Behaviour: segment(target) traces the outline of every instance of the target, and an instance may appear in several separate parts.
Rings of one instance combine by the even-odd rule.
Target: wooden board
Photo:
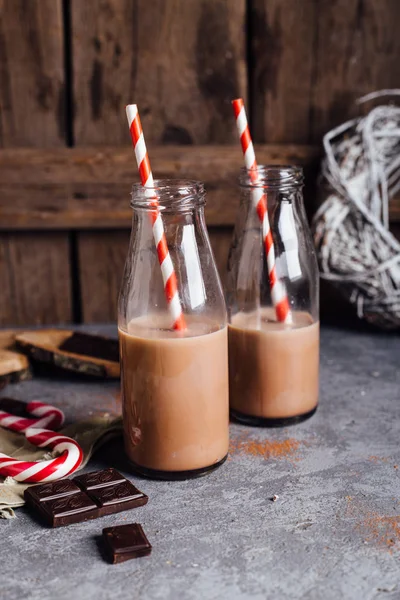
[[[261,142],[275,142],[320,143],[323,135],[331,128],[358,114],[360,110],[355,103],[356,99],[364,94],[375,90],[399,87],[399,73],[400,38],[398,31],[400,20],[400,2],[396,0],[340,0],[321,2],[313,0],[249,0],[250,48],[250,93],[254,140]]]
[[[317,3],[313,0],[250,0],[249,5],[250,65],[250,100],[252,129],[254,141],[271,143],[280,142],[307,142],[309,136],[310,102],[313,83],[315,52],[315,35]]]
[[[0,147],[59,147],[65,144],[65,89],[62,18],[62,0],[3,0],[0,5]],[[68,233],[39,236],[13,234],[0,236],[0,281],[2,285],[0,304],[0,323],[19,324],[70,321],[72,317],[70,297],[71,293]],[[30,192],[27,185],[25,200],[29,203]],[[45,202],[51,204],[51,199],[44,193]],[[14,229],[9,222],[5,229]],[[35,183],[40,188],[40,176]],[[21,190],[15,189],[15,195],[21,194]],[[15,203],[10,197],[6,202]],[[35,178],[34,168],[31,173]]]
[[[45,324],[59,322],[67,322],[71,320],[71,305],[70,286],[71,276],[69,258],[68,240],[65,234],[47,232],[43,234],[25,233],[2,234],[0,249],[0,280],[4,285],[1,290],[0,299],[0,326],[11,324],[17,325],[32,324]]]
[[[65,127],[64,100],[65,96],[63,52],[62,9],[61,0],[3,0],[0,4],[0,132],[0,146],[49,147],[64,145],[65,135]]]
[[[84,233],[80,234],[79,257],[82,305],[82,317],[84,322],[117,322],[117,301],[125,260],[127,256],[130,232],[124,229],[123,231]]]
[[[6,330],[4,331],[0,331],[0,389],[4,388],[7,384],[22,381],[31,378],[31,371],[29,362],[26,356],[15,350],[15,339],[16,331],[10,330]]]
[[[120,373],[119,363],[94,357],[68,352],[60,349],[60,346],[69,338],[73,335],[73,331],[69,330],[53,329],[44,329],[42,330],[24,332],[16,336],[16,340],[17,348],[30,356],[32,360],[81,374],[100,377],[118,378]]]
[[[60,149],[54,150],[27,150],[13,149],[0,151],[0,229],[36,229],[73,228],[77,229],[130,227],[131,211],[129,207],[132,182],[138,179],[133,153],[130,146],[122,148],[116,147]],[[238,195],[238,176],[243,160],[239,145],[183,147],[179,146],[153,146],[152,157],[153,168],[160,178],[169,177],[198,179],[205,182],[207,197],[206,213],[208,225],[232,225],[235,218]],[[294,164],[305,166],[309,181],[319,164],[319,147],[288,145],[256,146],[259,163]]]
[[[83,148],[48,150],[28,150],[16,149],[0,150],[0,230],[48,230],[64,228],[73,229],[117,229],[130,227],[131,213],[129,206],[131,183],[137,179],[131,148],[108,147],[100,148]],[[165,147],[159,146],[153,148],[153,163],[161,177],[196,178],[205,181],[207,196],[206,216],[209,226],[232,225],[235,219],[238,193],[237,180],[242,158],[238,145],[228,146]],[[307,205],[315,205],[314,184],[319,165],[320,151],[318,147],[287,144],[283,145],[256,145],[257,154],[260,163],[295,164],[305,167],[306,178],[305,196]],[[392,200],[390,206],[390,218],[392,222],[400,222],[400,197]]]
[[[15,383],[31,378],[31,372],[28,359],[23,354],[11,351],[0,349],[0,390],[10,383]]]
[[[71,0],[72,17],[75,117],[75,140],[77,144],[124,144],[130,142],[124,108],[127,103],[134,102],[138,104],[147,142],[151,149],[151,142],[187,144],[221,143],[237,141],[230,103],[233,97],[246,95],[245,0],[151,0],[93,0],[87,2]]]
[[[312,97],[312,117],[310,135],[307,141],[318,141],[331,128],[358,114],[360,110],[354,101],[361,96],[375,90],[399,87],[400,70],[399,66],[400,46],[399,26],[400,20],[400,3],[396,0],[337,0],[318,4],[317,39],[315,50],[316,65]]]

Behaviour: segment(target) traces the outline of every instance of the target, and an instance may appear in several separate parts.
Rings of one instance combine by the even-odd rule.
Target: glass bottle
[[[302,169],[291,166],[259,166],[257,176],[243,168],[240,177],[240,204],[228,261],[227,288],[230,390],[230,409],[232,417],[246,424],[264,426],[281,426],[302,421],[314,413],[318,405],[319,371],[319,277],[316,256],[304,208],[302,195],[303,179]],[[256,209],[260,197],[265,197],[275,256],[276,276],[281,295],[288,303],[287,319],[283,322],[271,297],[270,269],[267,262],[262,223]]]
[[[135,469],[145,476],[167,479],[180,479],[201,475],[217,467],[225,461],[228,450],[229,398],[228,389],[227,324],[226,307],[223,292],[210,245],[204,217],[205,195],[203,184],[195,181],[159,180],[154,183],[153,196],[157,198],[169,251],[176,276],[179,297],[186,325],[183,331],[173,329],[152,228],[152,213],[154,206],[147,191],[139,184],[132,186],[132,200],[133,216],[130,243],[119,299],[118,325],[119,329],[124,437],[126,452]]]

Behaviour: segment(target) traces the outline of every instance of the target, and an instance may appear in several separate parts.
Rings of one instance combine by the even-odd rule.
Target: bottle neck
[[[242,168],[239,177],[239,183],[242,188],[261,188],[268,192],[289,192],[299,190],[303,187],[303,172],[301,167],[280,165],[259,165],[255,168],[251,169]]]
[[[201,182],[188,180],[166,180],[155,180],[153,187],[144,187],[140,184],[135,184],[132,186],[131,201],[131,207],[136,211],[153,213],[158,210],[162,215],[181,214],[189,213],[203,208],[205,204],[205,193],[204,186]]]

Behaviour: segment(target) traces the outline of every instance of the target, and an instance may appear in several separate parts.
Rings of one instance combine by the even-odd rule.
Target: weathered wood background
[[[329,128],[356,114],[355,98],[372,90],[400,86],[400,0],[0,0],[0,325],[115,320],[116,296],[129,236],[130,212],[128,207],[130,184],[137,178],[124,112],[126,102],[138,102],[154,169],[158,176],[177,175],[204,179],[209,190],[208,225],[219,268],[223,276],[235,208],[235,179],[241,160],[229,101],[238,94],[247,99],[254,139],[259,145],[259,161],[302,163],[311,175],[318,163],[321,137]],[[307,201],[311,205],[314,197],[310,174]],[[394,228],[400,219],[400,209],[391,211]]]

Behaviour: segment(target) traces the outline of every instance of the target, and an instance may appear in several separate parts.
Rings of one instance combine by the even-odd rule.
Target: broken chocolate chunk
[[[113,483],[120,483],[128,480],[124,477],[119,472],[112,468],[108,468],[103,470],[80,475],[75,477],[74,480],[80,488],[86,491],[95,488],[99,488],[104,486],[108,486]]]
[[[152,547],[145,534],[141,525],[137,523],[122,525],[103,529],[103,537],[108,558],[114,564],[120,563],[135,558],[146,556],[151,553]]]

